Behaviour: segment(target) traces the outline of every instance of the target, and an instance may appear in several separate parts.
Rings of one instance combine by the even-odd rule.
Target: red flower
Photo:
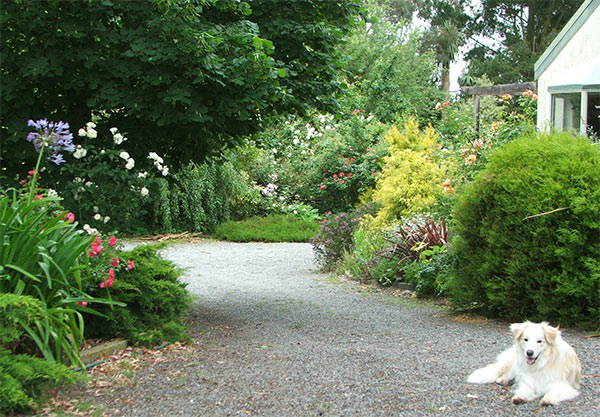
[[[345,173],[344,172],[340,172],[339,176],[342,177],[346,176],[345,175]]]
[[[344,180],[340,180],[340,184],[343,184],[344,182]]]
[[[43,196],[39,194],[38,194],[34,196],[34,200],[39,200],[43,199]]]
[[[336,155],[339,157],[342,157],[342,155],[340,154]]]
[[[120,259],[118,258],[112,258],[111,263],[111,264],[113,267],[117,267],[119,265],[120,261]]]
[[[21,185],[25,184],[27,182],[25,180],[21,180],[19,181]]]
[[[113,235],[109,240],[109,244],[112,248],[113,247],[116,245],[117,241],[117,240]]]
[[[88,255],[91,257],[95,257],[99,255],[99,253],[95,253],[97,252],[93,249],[91,249],[88,251]]]
[[[127,269],[129,270],[133,269],[135,265],[134,266],[134,261],[130,261],[129,260]]]
[[[350,162],[345,162],[345,165],[350,165]]]
[[[338,176],[337,174],[333,174],[334,181],[335,180],[337,180]]]
[[[348,176],[349,178],[353,176],[353,173],[348,173]]]
[[[35,172],[34,170],[30,170],[29,172],[28,170],[28,174],[31,176],[32,176],[36,173]]]
[[[354,162],[356,160],[354,158],[350,158],[350,162]]]
[[[320,187],[320,190],[324,190],[326,187],[325,183],[324,185],[323,183]]]
[[[112,269],[109,269],[109,279],[114,279],[115,275],[114,269],[110,268]]]
[[[84,301],[77,302],[78,305],[83,306],[87,306],[88,304],[89,303],[85,301]]]

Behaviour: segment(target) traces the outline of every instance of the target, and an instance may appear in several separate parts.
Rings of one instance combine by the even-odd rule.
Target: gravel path
[[[541,408],[537,402],[518,406],[511,404],[509,390],[496,385],[473,386],[464,382],[469,372],[492,361],[499,352],[511,344],[507,323],[457,321],[443,308],[394,296],[388,291],[370,290],[349,282],[335,280],[316,272],[309,244],[240,244],[220,242],[206,242],[194,244],[174,244],[163,250],[163,255],[187,270],[184,279],[197,299],[189,319],[196,346],[184,354],[173,353],[168,361],[142,367],[135,372],[135,384],[93,399],[107,412],[127,416],[404,416],[600,416],[600,339],[586,337],[577,331],[565,330],[562,335],[578,352],[583,368],[582,393],[577,399],[554,407]]]

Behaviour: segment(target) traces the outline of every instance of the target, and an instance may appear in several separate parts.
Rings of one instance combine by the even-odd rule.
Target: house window
[[[581,125],[581,93],[569,93],[565,94],[552,94],[552,125],[554,129],[561,131],[574,131],[579,132]]]
[[[591,130],[595,135],[600,137],[600,92],[589,92],[588,95],[587,118],[587,122],[588,130]]]

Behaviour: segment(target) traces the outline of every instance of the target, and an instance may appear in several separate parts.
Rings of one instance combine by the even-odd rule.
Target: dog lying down
[[[546,322],[538,323],[527,322],[511,324],[510,329],[514,336],[515,342],[513,346],[499,355],[496,362],[473,372],[468,378],[467,382],[475,384],[493,383],[494,382],[505,385],[514,380],[514,395],[511,402],[518,404],[541,398],[541,406],[556,405],[562,401],[573,399],[579,395],[581,368],[579,360],[573,348],[562,339],[559,329],[552,327]]]

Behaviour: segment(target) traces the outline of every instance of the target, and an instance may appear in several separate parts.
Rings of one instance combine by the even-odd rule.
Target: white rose
[[[134,167],[135,163],[134,159],[133,158],[129,158],[127,161],[126,166],[125,166],[127,170],[131,170]]]
[[[91,128],[90,127],[87,131],[87,136],[92,139],[97,137],[97,131]]]
[[[112,133],[111,134],[115,135],[118,131],[119,130],[115,127],[111,128],[108,130]]]
[[[82,137],[85,137],[87,135],[86,130],[85,130],[82,128],[78,130],[78,135]]]
[[[126,151],[122,151],[119,155],[119,157],[125,160],[127,160],[131,157],[130,156]]]
[[[94,215],[94,219],[99,221],[100,220],[102,219],[102,216],[98,213]]]
[[[109,222],[110,221],[110,217],[109,216],[105,216],[103,220],[103,221],[105,224]]]
[[[82,147],[80,146],[82,145],[77,145],[76,150],[73,154],[73,156],[77,159],[79,159],[85,157],[87,153],[87,150]]]
[[[50,188],[48,188],[47,192],[47,196],[50,197],[57,197],[58,195],[58,193],[54,190]]]
[[[148,156],[149,159],[153,159],[157,163],[161,164],[164,162],[162,158],[157,154],[154,152],[150,152]]]
[[[118,133],[114,135],[113,138],[115,144],[120,145],[123,141],[123,136],[119,133]]]
[[[149,190],[145,187],[141,187],[143,188],[140,190],[141,195],[143,196],[147,196],[149,194]]]
[[[146,171],[138,173],[138,178],[146,178],[146,177],[148,173]]]
[[[94,213],[98,213],[99,209],[98,206],[93,206],[93,211]]]
[[[166,166],[164,166],[162,170],[162,174],[163,176],[167,176],[169,171],[169,168]]]
[[[96,124],[92,122],[88,122],[87,124],[86,122],[86,126],[88,129],[92,129],[96,127]]]

